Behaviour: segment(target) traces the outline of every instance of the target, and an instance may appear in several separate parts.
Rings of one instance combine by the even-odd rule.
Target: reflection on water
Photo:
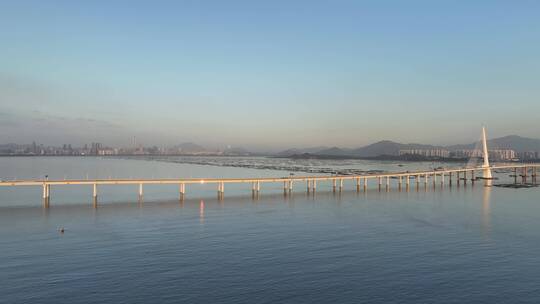
[[[490,203],[492,187],[492,180],[484,180],[484,184],[482,196],[482,228],[483,232],[486,236],[490,234],[491,230],[491,208]]]
[[[540,207],[537,188],[520,191],[480,186],[479,180],[476,188],[407,193],[395,191],[379,193],[376,189],[366,193],[319,191],[316,196],[297,194],[285,198],[279,193],[261,195],[256,205],[249,195],[227,196],[222,205],[217,198],[200,199],[188,197],[180,207],[176,198],[164,202],[148,201],[139,209],[135,203],[101,204],[98,210],[89,205],[52,205],[50,209],[16,207],[0,209],[0,293],[5,303],[28,303],[30,299],[39,299],[41,303],[175,303],[184,298],[188,303],[250,303],[262,298],[271,303],[358,303],[369,302],[394,303],[445,303],[450,302],[495,303],[500,296],[539,304],[537,279],[540,275],[540,234]],[[64,236],[58,233],[58,227],[66,227]],[[493,208],[495,200],[502,203]]]
[[[178,203],[178,186],[153,186],[145,189],[146,203],[137,205],[135,187],[110,186],[100,189],[99,209],[92,208],[88,187],[57,187],[50,208],[40,208],[41,189],[23,188],[0,190],[0,264],[0,303],[27,303],[39,298],[41,303],[177,303],[180,299],[190,303],[250,303],[262,299],[269,303],[295,302],[354,303],[372,302],[429,303],[465,302],[470,303],[493,303],[502,298],[540,304],[538,281],[540,271],[540,204],[538,188],[520,190],[491,187],[491,180],[477,181],[476,187],[427,187],[422,177],[409,192],[399,192],[396,180],[391,181],[391,190],[379,192],[375,182],[360,195],[350,183],[340,192],[333,193],[331,183],[319,183],[316,191],[306,195],[303,187],[283,196],[283,185],[263,185],[261,195],[249,196],[250,187],[229,185],[225,199],[216,198],[214,185],[192,185]],[[6,168],[6,159],[0,160],[0,175],[23,171],[27,177],[52,168],[60,172],[72,169],[74,176],[88,167],[99,167],[100,175],[112,171],[135,176],[219,176],[282,175],[272,171],[212,167],[156,162],[68,158],[64,159],[32,159],[33,168],[20,159]],[[59,235],[58,227],[66,227],[65,235]]]
[[[200,224],[204,224],[204,216],[205,208],[205,204],[203,200],[200,200],[199,207],[199,220]]]

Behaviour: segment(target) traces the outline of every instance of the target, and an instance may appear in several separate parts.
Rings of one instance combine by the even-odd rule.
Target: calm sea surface
[[[178,201],[178,186],[145,186],[144,202],[138,202],[136,186],[104,186],[99,188],[99,208],[92,208],[91,187],[77,186],[52,187],[51,208],[41,208],[41,187],[0,188],[0,303],[540,303],[540,188],[512,189],[467,185],[407,192],[378,192],[373,184],[368,193],[356,193],[348,182],[343,193],[332,194],[330,184],[321,183],[315,196],[305,194],[305,185],[297,185],[294,195],[284,197],[280,185],[263,185],[258,199],[252,199],[249,185],[228,186],[223,201],[217,201],[215,185],[188,185],[186,201]],[[289,171],[268,170],[139,160],[37,157],[33,158],[0,158],[0,179],[42,178],[45,174],[54,179],[76,178],[288,176]],[[427,163],[403,163],[354,161],[341,166],[371,170],[403,171],[442,165]],[[507,174],[498,174],[502,180],[509,179]],[[321,164],[331,168],[335,163]]]

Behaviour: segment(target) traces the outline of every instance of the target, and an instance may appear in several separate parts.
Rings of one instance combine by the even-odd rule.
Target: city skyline
[[[0,156],[12,155],[16,156],[37,155],[93,156],[98,155],[104,156],[111,155],[201,155],[216,156],[220,155],[229,156],[268,155],[290,158],[325,158],[329,157],[346,158],[356,158],[390,156],[395,156],[402,160],[435,159],[458,159],[481,158],[483,153],[479,146],[480,142],[441,146],[418,143],[402,143],[385,140],[381,140],[364,146],[354,148],[321,146],[300,148],[294,147],[279,151],[252,151],[239,146],[214,147],[202,146],[195,143],[168,144],[159,146],[139,143],[134,136],[130,145],[122,146],[97,142],[86,143],[80,146],[73,145],[69,143],[58,146],[36,142],[19,144],[11,143],[0,143]],[[489,150],[494,160],[540,160],[540,139],[522,137],[514,135],[497,138],[492,138],[488,140],[490,146]]]
[[[376,2],[346,2],[330,3],[309,1],[260,3],[238,1],[208,4],[164,2],[159,5],[146,3],[98,2],[84,3],[27,1],[0,4],[1,46],[0,51],[0,136],[3,142],[47,142],[51,144],[97,142],[127,144],[134,135],[147,145],[163,145],[169,143],[194,142],[209,146],[240,146],[259,151],[320,145],[348,147],[361,146],[383,139],[446,145],[477,140],[476,129],[482,124],[489,126],[489,137],[513,134],[537,138],[540,90],[535,81],[539,77],[540,23],[535,13],[540,5],[535,2],[522,2],[518,5],[504,1],[454,2],[433,3],[418,1],[389,5]]]

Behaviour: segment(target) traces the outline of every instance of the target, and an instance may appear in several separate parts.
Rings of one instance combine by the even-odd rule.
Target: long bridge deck
[[[218,197],[224,194],[225,184],[238,183],[251,183],[253,193],[259,193],[261,183],[283,183],[284,191],[290,193],[293,189],[293,184],[297,182],[307,182],[307,191],[315,191],[317,182],[326,181],[332,181],[334,192],[338,186],[341,192],[343,185],[343,181],[350,180],[356,181],[356,190],[360,191],[362,181],[365,192],[368,186],[368,180],[373,179],[378,180],[378,187],[380,191],[385,178],[387,191],[390,186],[390,179],[398,179],[398,184],[400,191],[403,181],[409,187],[411,179],[415,179],[417,187],[422,178],[426,185],[430,177],[435,185],[439,176],[441,185],[445,185],[445,177],[447,177],[447,182],[451,187],[453,175],[458,186],[462,180],[465,185],[468,179],[472,181],[476,180],[475,173],[487,169],[484,167],[465,167],[439,170],[394,172],[362,175],[300,176],[249,178],[177,178],[155,179],[88,179],[54,180],[43,179],[39,180],[16,180],[0,181],[0,186],[42,186],[44,203],[48,207],[50,196],[50,187],[60,185],[93,185],[94,204],[97,204],[97,185],[139,185],[139,197],[143,196],[143,185],[152,184],[179,184],[179,194],[182,199],[185,194],[185,186],[191,184],[217,184]],[[531,177],[536,183],[537,169],[540,164],[513,164],[505,165],[490,166],[490,170],[512,169],[517,182],[518,169],[522,169],[520,173],[525,182],[531,170]],[[467,173],[471,174],[467,178]]]

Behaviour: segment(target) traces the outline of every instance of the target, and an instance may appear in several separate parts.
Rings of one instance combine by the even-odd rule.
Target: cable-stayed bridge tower
[[[489,163],[489,158],[487,145],[486,132],[485,127],[482,127],[482,138],[483,158],[483,166],[482,164],[483,172],[483,178],[486,179],[492,179],[492,175],[491,170]]]

